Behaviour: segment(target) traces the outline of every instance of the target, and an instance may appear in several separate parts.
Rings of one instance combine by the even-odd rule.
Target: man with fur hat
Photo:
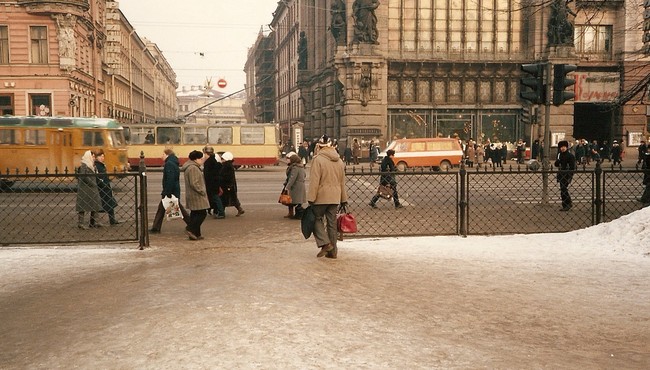
[[[307,201],[312,207],[316,219],[313,232],[317,245],[320,250],[316,257],[337,258],[337,238],[338,234],[336,216],[339,204],[346,205],[348,198],[345,183],[344,165],[338,153],[332,146],[332,141],[327,135],[323,135],[316,144],[317,151],[312,161]]]
[[[557,158],[554,164],[559,170],[557,176],[557,182],[559,183],[560,187],[562,203],[562,207],[561,211],[567,211],[571,209],[572,205],[572,201],[569,193],[568,188],[572,180],[573,172],[576,168],[576,160],[574,155],[568,151],[568,141],[563,141],[558,142],[558,153]]]
[[[614,140],[612,146],[611,150],[611,154],[613,165],[620,165],[620,164],[622,160],[622,148],[619,144],[617,140]]]

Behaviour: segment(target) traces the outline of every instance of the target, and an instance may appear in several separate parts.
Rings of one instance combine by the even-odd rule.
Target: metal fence
[[[531,233],[564,232],[583,228],[615,219],[642,208],[644,204],[638,201],[644,189],[643,180],[644,170],[615,168],[604,169],[599,166],[593,168],[583,167],[575,172],[569,189],[574,205],[568,213],[561,211],[560,191],[556,178],[558,172],[552,169],[532,171],[525,165],[505,168],[464,168],[458,171],[442,172],[409,171],[396,173],[398,194],[403,208],[395,208],[392,200],[379,200],[375,209],[369,205],[371,198],[376,194],[380,176],[379,172],[354,170],[346,172],[349,201],[348,209],[356,216],[358,232],[350,237],[434,235],[481,235]]]
[[[103,211],[97,213],[92,224],[90,212],[84,212],[82,222],[77,209],[78,196],[78,183],[84,178],[97,182],[97,174],[85,175],[75,173],[21,172],[0,172],[0,245],[48,244],[65,243],[140,242],[141,247],[145,244],[146,214],[143,218],[146,195],[141,189],[146,189],[145,178],[138,172],[117,172],[109,173],[110,184],[115,202],[114,208],[115,220],[120,223],[111,224],[108,214]]]

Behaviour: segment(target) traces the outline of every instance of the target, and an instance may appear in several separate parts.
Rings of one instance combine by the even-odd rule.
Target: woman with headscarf
[[[90,227],[101,227],[104,226],[96,221],[97,212],[103,210],[96,177],[97,172],[94,164],[95,160],[95,156],[93,152],[89,150],[84,153],[81,160],[81,164],[78,170],[78,184],[76,204],[76,210],[78,214],[78,228],[86,230]],[[88,226],[85,222],[85,213],[90,212],[90,218]]]
[[[306,202],[306,193],[305,182],[306,174],[304,166],[302,163],[300,156],[295,153],[289,153],[288,157],[288,166],[286,172],[285,189],[287,189],[292,200],[292,204],[288,206],[289,212],[286,218],[301,219],[304,212],[302,205],[302,203]]]
[[[230,152],[224,152],[221,157],[223,161],[221,171],[221,185],[223,192],[221,196],[222,202],[224,207],[234,206],[238,211],[235,216],[240,216],[245,213],[238,198],[237,189],[237,184],[234,165],[234,155]]]

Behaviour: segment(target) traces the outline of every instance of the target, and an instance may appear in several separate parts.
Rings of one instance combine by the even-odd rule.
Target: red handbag
[[[341,233],[355,233],[358,231],[356,221],[354,215],[348,212],[345,206],[340,206],[338,210],[337,217],[337,230]]]

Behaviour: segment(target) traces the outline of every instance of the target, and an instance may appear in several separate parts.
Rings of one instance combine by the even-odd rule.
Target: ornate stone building
[[[266,34],[261,30],[260,31],[254,45],[249,48],[246,62],[244,70],[246,74],[246,80],[245,89],[247,98],[244,107],[244,111],[247,122],[254,123],[252,122],[264,123],[275,122],[275,78],[276,74],[275,69],[274,47],[275,43],[275,36],[273,32]]]
[[[577,64],[576,100],[550,110],[552,141],[578,136],[591,140],[627,139],[647,136],[647,97],[643,100],[643,89],[647,87],[648,59],[638,52],[642,49],[642,18],[643,2],[639,0],[617,1],[461,0],[296,0],[278,2],[278,10],[296,8],[294,21],[280,28],[295,47],[276,46],[276,55],[287,55],[281,61],[287,68],[297,71],[305,138],[312,138],[327,133],[345,142],[357,138],[365,142],[376,137],[383,143],[395,137],[448,136],[513,142],[522,137],[529,143],[543,135],[543,107],[533,107],[519,98],[520,64],[542,62]],[[565,14],[572,29],[560,38],[557,33],[561,28],[553,24],[552,10],[554,6]],[[303,31],[307,45],[303,68],[298,68],[300,35]]]
[[[2,114],[25,115],[82,116],[114,117],[123,122],[144,122],[154,118],[175,116],[176,106],[175,90],[176,86],[175,75],[156,46],[139,38],[118,8],[118,2],[102,0],[0,0],[0,107]],[[118,50],[124,50],[124,45],[128,45],[130,51],[120,54]],[[124,85],[120,88],[116,87],[118,79]],[[112,59],[116,51],[120,56]]]
[[[306,7],[305,0],[286,0],[279,1],[270,24],[274,43],[275,89],[275,122],[279,124],[282,142],[288,142],[291,136],[290,129],[297,124],[302,126],[303,116],[303,107],[301,101],[301,93],[298,83],[298,76],[300,64],[307,64],[306,56],[307,41],[304,35],[300,37],[300,25],[304,24],[302,13]],[[299,50],[301,42],[303,43],[302,49],[302,59]]]

